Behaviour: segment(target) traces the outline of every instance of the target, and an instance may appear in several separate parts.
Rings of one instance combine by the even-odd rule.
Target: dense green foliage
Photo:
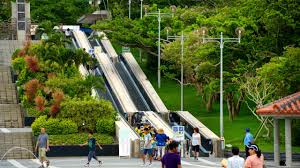
[[[0,3],[0,22],[3,21],[8,20],[10,17],[11,13],[11,9],[10,0],[1,0]]]
[[[77,134],[59,135],[49,135],[49,141],[51,146],[54,145],[77,145],[82,144],[86,142],[88,138],[88,134],[86,133],[81,133]],[[100,144],[113,144],[114,142],[114,140],[112,136],[105,134],[100,134],[96,133],[92,135],[97,141]],[[84,147],[83,148],[84,150]]]
[[[72,121],[67,119],[60,119],[48,118],[47,120],[47,116],[42,116],[38,118],[37,118],[31,127],[32,127],[34,134],[35,135],[39,135],[41,127],[46,129],[48,134],[51,135],[60,135],[73,134],[78,132],[78,128],[76,124]]]
[[[114,119],[106,118],[101,118],[97,120],[96,124],[96,128],[97,132],[101,133],[110,134],[108,135],[113,135],[115,132],[115,121]]]
[[[197,6],[196,4],[186,8],[181,5],[178,6],[175,12],[170,9],[169,5],[163,4],[159,1],[149,6],[148,11],[153,12],[160,8],[163,13],[174,13],[173,17],[163,17],[161,24],[161,37],[166,40],[168,31],[169,35],[179,35],[181,31],[184,31],[184,35],[188,37],[185,41],[184,50],[184,58],[183,62],[180,59],[180,44],[179,40],[163,44],[163,63],[162,68],[164,75],[177,81],[180,77],[180,63],[184,64],[184,82],[193,85],[197,88],[197,92],[201,95],[202,101],[206,106],[207,111],[211,111],[214,103],[218,101],[219,93],[219,68],[220,64],[219,57],[219,46],[212,43],[203,43],[200,28],[205,26],[208,30],[208,37],[219,37],[222,31],[225,37],[237,37],[236,32],[236,27],[243,27],[245,31],[242,32],[241,44],[233,43],[225,43],[224,52],[224,81],[225,99],[229,113],[229,117],[233,119],[238,116],[243,102],[248,101],[244,96],[248,94],[242,86],[249,77],[262,77],[276,86],[281,85],[276,92],[267,102],[292,93],[300,89],[299,75],[297,58],[299,58],[300,30],[299,12],[300,4],[293,0],[283,0],[276,2],[269,2],[265,0],[233,0],[224,2],[217,1],[213,1],[215,5],[207,4]],[[156,17],[145,17],[142,19],[134,19],[122,18],[121,14],[111,21],[99,22],[92,27],[99,30],[105,31],[112,40],[118,44],[135,48],[142,48],[148,55],[148,69],[155,69],[157,52],[157,38],[158,30]],[[275,60],[283,57],[298,57],[289,64],[280,63],[280,67]],[[263,73],[280,71],[285,74],[293,73],[294,75],[290,77],[279,74],[269,75]],[[274,69],[269,69],[271,64]],[[273,80],[275,75],[277,81]],[[283,68],[278,71],[279,67]]]
[[[79,72],[78,67],[84,65],[95,68],[95,60],[82,50],[65,47],[70,45],[70,41],[64,37],[62,33],[58,32],[54,32],[49,29],[48,35],[50,39],[44,40],[32,46],[29,42],[21,50],[17,50],[13,55],[13,67],[18,75],[18,79],[17,83],[19,95],[22,105],[26,110],[28,115],[38,117],[32,126],[35,135],[37,135],[41,127],[45,127],[50,135],[72,134],[88,130],[96,131],[96,125],[97,119],[103,117],[114,123],[116,114],[110,102],[103,100],[98,100],[92,97],[92,89],[104,89],[103,84],[103,78],[92,75],[82,76]],[[105,128],[106,132],[113,133],[113,131],[109,131]],[[84,123],[87,125],[82,125]]]
[[[108,121],[115,121],[116,114],[110,102],[103,100],[87,99],[83,100],[77,99],[66,99],[61,105],[61,110],[59,114],[58,113],[58,118],[63,118],[70,119],[76,123],[81,130],[87,129],[92,130],[96,130],[96,126],[98,118],[99,119],[104,119]],[[107,133],[113,133],[113,131],[108,131],[104,126],[102,129],[103,129],[102,133],[106,132]],[[97,130],[100,130],[101,132],[101,127]]]
[[[83,15],[92,12],[92,10],[87,0],[82,0],[41,0],[30,0],[31,8],[31,16],[34,21],[38,23],[39,23],[43,21],[50,21],[57,24],[61,23],[66,25],[69,24],[75,24],[77,23],[77,19],[81,17]]]

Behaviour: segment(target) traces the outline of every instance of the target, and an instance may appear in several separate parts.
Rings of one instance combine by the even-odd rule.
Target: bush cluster
[[[98,119],[96,125],[96,129],[98,133],[103,133],[107,134],[112,135],[115,133],[115,120],[111,118],[101,118],[103,119]]]
[[[96,100],[92,98],[88,98],[83,100],[79,99],[68,99],[62,102],[61,107],[61,111],[58,113],[57,118],[60,118],[69,119],[76,123],[79,129],[84,131],[84,130],[88,129],[89,130],[96,131],[97,120],[100,119],[104,119],[109,121],[112,122],[111,120],[115,121],[116,113],[111,104],[111,103],[104,100]],[[114,131],[103,131],[107,133],[111,133]]]
[[[75,145],[82,144],[86,142],[88,138],[88,134],[86,133],[79,133],[77,134],[59,135],[49,135],[49,139],[50,145]],[[95,133],[93,136],[97,141],[98,143],[103,144],[113,144],[114,142],[114,140],[112,136],[111,135]]]
[[[78,128],[76,124],[72,121],[68,119],[63,119],[47,118],[47,116],[41,116],[35,120],[31,127],[32,127],[34,134],[34,135],[38,135],[40,133],[40,129],[45,127],[47,134],[52,135],[63,135],[76,133],[78,132]]]

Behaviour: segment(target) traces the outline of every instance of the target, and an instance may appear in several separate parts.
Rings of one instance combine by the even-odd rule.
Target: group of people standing
[[[181,168],[181,160],[180,149],[181,147],[179,142],[177,142],[171,138],[170,138],[165,134],[163,129],[160,129],[156,130],[149,124],[144,124],[142,125],[138,125],[138,127],[136,127],[136,132],[140,135],[142,144],[141,143],[142,149],[142,162],[143,160],[142,166],[148,166],[148,167],[152,165],[152,160],[154,159],[160,161],[161,161],[162,165],[163,168]],[[194,128],[194,133],[193,133],[191,142],[193,154],[195,160],[198,160],[201,143],[201,136],[198,128]],[[149,163],[147,165],[146,162],[146,157],[148,156]]]
[[[244,139],[245,150],[246,156],[246,160],[243,158],[239,156],[239,148],[237,147],[232,147],[232,152],[233,156],[229,158],[228,157],[227,163],[222,163],[223,167],[228,168],[263,168],[264,166],[264,157],[261,152],[261,151],[258,146],[259,145],[254,144],[254,140],[253,136],[250,132],[250,128],[246,128],[246,133]]]

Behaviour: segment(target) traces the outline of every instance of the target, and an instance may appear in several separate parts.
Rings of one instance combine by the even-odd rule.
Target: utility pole
[[[181,47],[181,83],[180,81],[181,87],[181,106],[180,111],[184,111],[184,71],[183,67],[184,49],[184,40],[188,38],[183,35],[183,31],[181,32],[181,36],[169,36],[168,34],[168,30],[167,32],[167,41],[169,41],[169,39],[173,39],[175,40],[180,39]]]
[[[162,87],[161,86],[161,72],[160,68],[161,62],[161,48],[160,50],[161,46],[160,44],[161,36],[161,17],[164,16],[172,16],[172,14],[168,13],[161,13],[159,8],[158,12],[148,13],[145,14],[145,16],[154,16],[158,18],[158,70],[157,74],[158,78],[158,88]]]
[[[129,0],[129,19],[131,19],[131,0]]]
[[[227,43],[231,42],[236,43],[240,43],[242,31],[244,31],[240,28],[237,28],[236,31],[238,35],[238,38],[224,38],[223,36],[223,32],[220,33],[220,37],[218,38],[205,38],[205,35],[207,31],[205,28],[201,28],[203,37],[203,43],[210,42],[215,42],[219,43],[220,49],[220,130],[221,146],[223,151],[225,148],[224,140],[224,136],[223,117],[223,50],[225,41]]]

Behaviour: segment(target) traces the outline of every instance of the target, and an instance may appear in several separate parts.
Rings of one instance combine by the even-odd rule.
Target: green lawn
[[[260,125],[259,121],[252,115],[245,105],[242,105],[241,109],[240,116],[232,121],[229,120],[226,103],[224,106],[224,133],[226,144],[231,144],[235,146],[238,146],[243,149],[243,138],[245,133],[244,131],[247,127],[251,129],[252,134],[255,134],[258,129]],[[191,86],[184,86],[184,110],[190,112],[210,129],[217,135],[219,135],[220,126],[219,103],[214,103],[212,112],[207,112],[203,103],[201,103],[201,96],[198,95],[195,87]],[[157,78],[156,73],[145,68],[145,63],[139,63],[144,71],[161,98],[169,110],[179,111],[180,107],[180,86],[178,82],[165,78],[161,78],[161,87],[159,90],[157,87]],[[266,151],[270,152],[273,151],[273,138],[269,139],[261,137],[259,137],[256,142],[260,146],[262,151]],[[131,50],[138,60],[138,53],[136,49],[131,49]],[[281,131],[283,137],[284,135],[284,123],[281,123]],[[300,147],[293,147],[293,152],[300,152]],[[282,139],[281,151],[285,150],[284,149],[284,139]]]

